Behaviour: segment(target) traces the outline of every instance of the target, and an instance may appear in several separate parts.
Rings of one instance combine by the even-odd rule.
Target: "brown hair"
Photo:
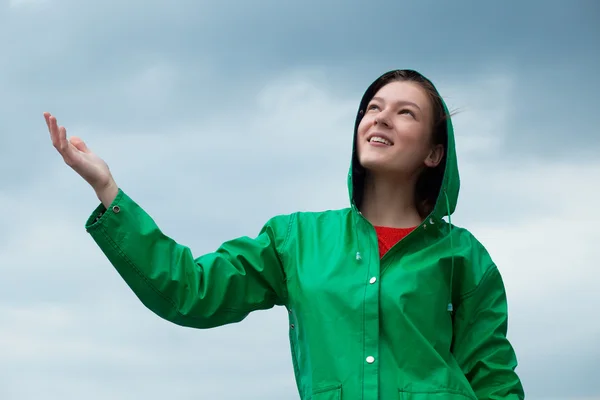
[[[428,95],[432,108],[432,144],[436,145],[441,144],[444,148],[443,158],[436,167],[423,170],[417,180],[415,190],[415,205],[421,217],[424,218],[432,212],[437,200],[444,176],[447,153],[447,120],[449,116],[446,112],[442,99],[432,83],[416,71],[410,70],[396,70],[382,76],[370,86],[362,100],[356,124],[355,131],[364,115],[365,108],[375,94],[383,87],[392,82],[401,81],[413,82],[419,84]],[[355,153],[353,173],[354,177],[354,186],[359,185],[360,190],[354,190],[354,197],[358,206],[361,202],[365,171],[358,161]]]

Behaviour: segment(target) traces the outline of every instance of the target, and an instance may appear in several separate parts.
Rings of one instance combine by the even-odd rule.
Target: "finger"
[[[51,139],[52,137],[51,124],[50,119],[51,115],[49,112],[45,112],[44,114],[44,118],[48,129],[48,131],[51,135]]]
[[[68,152],[70,148],[69,143],[67,139],[67,134],[66,129],[64,126],[60,126],[59,128],[58,126],[59,140],[60,144],[64,152]]]
[[[68,144],[66,140],[66,129],[63,127],[58,127],[57,121],[55,117],[51,116],[50,119],[51,133],[56,149],[62,154],[68,150]]]
[[[55,119],[53,116],[49,115],[47,119],[48,130],[49,130],[52,142],[55,148],[59,149],[59,145],[58,138],[57,130],[54,129]]]
[[[49,128],[52,141],[55,147],[60,151],[60,143],[58,130],[56,118],[50,115],[49,120]]]
[[[49,112],[44,112],[43,115],[45,120],[48,127],[49,129],[50,127],[49,119],[51,115]]]
[[[70,137],[69,142],[78,150],[85,153],[91,153],[91,152],[83,140],[78,137]]]

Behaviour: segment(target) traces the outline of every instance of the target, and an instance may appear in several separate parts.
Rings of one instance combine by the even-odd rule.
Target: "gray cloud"
[[[589,40],[599,34],[593,15],[598,6],[588,1],[566,4],[558,2],[518,4],[518,14],[507,2],[478,4],[464,2],[411,4],[395,3],[367,6],[361,2],[305,2],[296,6],[267,0],[257,2],[213,3],[179,2],[175,5],[133,1],[126,3],[106,2],[101,6],[83,7],[77,2],[46,2],[38,6],[20,6],[6,9],[1,42],[5,55],[0,80],[9,95],[1,106],[17,121],[30,121],[47,106],[76,122],[92,121],[108,128],[113,124],[146,131],[167,128],[176,120],[202,118],[212,101],[241,109],[248,100],[248,95],[269,80],[273,71],[284,71],[291,65],[318,65],[335,69],[326,76],[337,90],[360,91],[381,69],[414,66],[435,77],[439,75],[468,77],[483,68],[496,67],[517,71],[519,80],[513,101],[519,105],[520,117],[515,124],[536,120],[539,124],[520,131],[527,137],[544,138],[547,123],[567,125],[567,121],[587,119],[597,85],[587,77],[597,69],[600,57]],[[568,115],[557,116],[554,111],[564,91],[579,94]],[[531,101],[539,94],[546,102]],[[587,144],[577,142],[580,148],[587,148]]]
[[[593,104],[600,80],[594,76],[599,54],[590,50],[598,28],[593,23],[597,6],[591,1],[518,4],[518,13],[510,3],[487,5],[462,2],[370,5],[355,2],[291,5],[273,1],[204,4],[188,1],[170,5],[135,1],[90,6],[70,1],[50,1],[0,7],[0,88],[1,185],[0,189],[0,279],[0,397],[4,399],[55,398],[234,398],[297,399],[288,346],[286,314],[281,310],[257,313],[240,324],[208,331],[187,330],[157,319],[136,300],[83,230],[84,221],[98,202],[89,188],[61,162],[49,141],[40,112],[49,110],[107,160],[121,186],[155,218],[163,230],[199,254],[210,251],[230,237],[256,234],[265,220],[279,213],[347,206],[346,177],[354,112],[363,88],[385,68],[415,67],[433,77],[452,107],[465,109],[455,118],[463,186],[454,223],[471,228],[490,250],[505,277],[511,309],[510,333],[521,362],[520,371],[531,399],[600,397],[600,388],[593,377],[600,355],[595,350],[600,327],[591,316],[600,303],[595,290],[598,234],[594,230],[588,201],[599,196],[593,183],[600,172],[595,159],[578,155],[599,150]]]

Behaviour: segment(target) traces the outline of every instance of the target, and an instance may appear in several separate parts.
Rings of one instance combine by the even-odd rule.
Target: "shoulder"
[[[342,209],[315,211],[301,211],[285,214],[280,214],[273,217],[268,220],[266,225],[288,223],[291,221],[299,222],[322,221],[330,219],[343,218],[351,215],[351,208],[344,208]]]
[[[269,219],[263,228],[263,231],[270,231],[276,239],[278,246],[283,248],[290,241],[306,235],[307,233],[316,234],[318,230],[325,230],[329,231],[343,228],[348,226],[352,214],[350,208],[319,211],[300,211],[288,214],[283,214],[277,215]]]
[[[289,214],[284,214],[278,215],[270,219],[266,224],[273,225],[289,225],[306,226],[331,223],[335,223],[337,221],[345,220],[350,217],[352,213],[350,208],[346,208],[342,209],[317,211],[300,211]]]
[[[330,210],[316,211],[307,211],[297,212],[296,215],[298,224],[306,225],[307,226],[314,225],[335,224],[346,220],[351,217],[352,213],[350,208],[345,208],[343,209]]]
[[[471,263],[485,270],[491,267],[494,263],[490,254],[486,247],[483,244],[472,232],[465,228],[454,226],[452,228],[454,237],[461,250],[462,255],[467,257],[470,262]]]
[[[488,278],[493,277],[501,279],[498,269],[488,250],[480,240],[471,232],[467,229],[462,227],[452,226],[454,247],[454,254],[460,261],[461,291],[461,297],[468,297]]]

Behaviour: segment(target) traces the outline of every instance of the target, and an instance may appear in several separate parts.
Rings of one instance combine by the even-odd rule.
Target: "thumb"
[[[68,140],[72,145],[80,151],[85,153],[89,153],[91,152],[83,140],[78,137],[72,137]]]

